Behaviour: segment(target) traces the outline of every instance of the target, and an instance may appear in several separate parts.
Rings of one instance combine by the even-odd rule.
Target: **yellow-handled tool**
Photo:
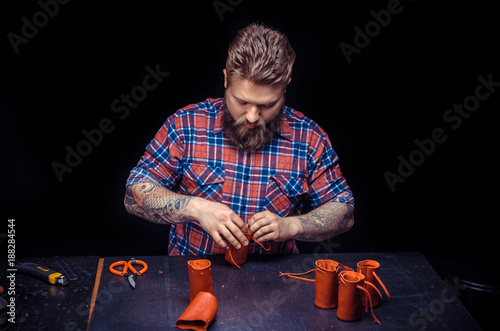
[[[18,272],[20,272],[31,275],[46,281],[52,284],[66,285],[68,281],[65,276],[60,273],[35,263],[26,262],[28,263],[22,263],[16,264],[16,268]]]

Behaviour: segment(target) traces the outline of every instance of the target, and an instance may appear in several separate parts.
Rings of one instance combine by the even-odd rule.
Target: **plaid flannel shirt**
[[[256,213],[267,210],[283,217],[297,215],[328,202],[340,202],[354,206],[353,196],[339,168],[337,156],[326,133],[313,121],[294,109],[285,106],[282,116],[281,132],[257,151],[245,152],[235,147],[225,135],[222,120],[223,98],[206,100],[200,103],[186,106],[169,117],[148,145],[144,154],[136,166],[131,170],[127,185],[149,180],[180,194],[200,197],[227,205],[246,222]],[[196,221],[171,225],[168,255],[190,255],[221,254],[226,253]],[[294,239],[283,242],[269,242],[265,245],[272,247],[268,253],[299,253]],[[265,251],[252,241],[249,253],[261,254]]]

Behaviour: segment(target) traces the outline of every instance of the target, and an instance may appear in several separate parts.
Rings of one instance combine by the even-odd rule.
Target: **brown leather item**
[[[231,245],[230,249],[227,250],[225,256],[225,260],[230,263],[239,267],[239,265],[246,263],[249,250],[249,246],[244,246],[242,245],[240,249],[236,249],[235,247]],[[252,234],[248,232],[245,232],[244,234],[249,242],[250,242],[252,238]]]
[[[181,329],[203,330],[207,330],[207,329],[215,318],[218,308],[218,303],[216,297],[212,293],[206,292],[199,292],[186,309],[176,321],[176,326]]]
[[[199,292],[208,292],[213,294],[213,284],[211,266],[211,261],[204,259],[199,259],[197,260],[190,260],[186,263],[188,263],[189,278],[190,296],[190,301],[191,303]]]
[[[249,250],[249,246],[241,246],[240,249],[236,249],[232,244],[231,247],[226,251],[225,258],[226,261],[240,268],[239,264],[244,264],[247,260]],[[253,240],[262,247],[265,251],[269,251],[271,247],[266,248],[262,243],[252,237],[252,235],[247,228],[244,234],[249,242]]]
[[[292,278],[311,282],[315,282],[315,298],[314,303],[318,308],[325,309],[332,309],[337,307],[338,301],[338,273],[340,267],[351,271],[354,270],[330,259],[325,259],[323,260],[316,260],[315,264],[317,268],[301,273],[284,273],[280,272],[280,276],[286,276]],[[297,276],[300,276],[312,272],[315,271],[315,279],[310,279]]]
[[[339,276],[340,280],[339,284],[338,301],[337,316],[340,320],[349,321],[355,321],[360,319],[363,305],[363,292],[367,295],[368,300],[370,304],[372,315],[375,321],[379,324],[381,323],[376,317],[373,311],[373,308],[371,304],[371,296],[365,288],[365,276],[360,273],[352,271],[341,271]]]
[[[374,260],[364,260],[357,263],[357,271],[365,276],[365,287],[369,294],[372,300],[373,307],[377,307],[382,296],[381,292],[380,292],[376,286],[378,284],[380,284],[384,290],[388,298],[390,298],[390,295],[387,289],[379,277],[380,263]],[[366,308],[369,304],[368,297],[365,293],[363,296],[363,304]],[[370,286],[371,284],[376,285],[374,286]]]
[[[338,272],[340,267],[346,268],[352,270],[352,269],[344,266],[333,260],[325,259],[316,261],[315,278],[315,298],[314,303],[318,308],[327,309],[332,309],[337,307],[338,303]]]

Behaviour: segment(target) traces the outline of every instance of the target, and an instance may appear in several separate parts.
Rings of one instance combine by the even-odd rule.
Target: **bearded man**
[[[253,241],[249,242],[243,232],[249,231],[253,237],[270,248],[266,253],[299,253],[295,240],[320,241],[333,237],[350,229],[353,224],[354,198],[339,167],[337,154],[333,150],[328,136],[319,125],[299,112],[285,105],[286,86],[290,83],[295,54],[286,36],[277,30],[258,24],[252,24],[240,30],[230,46],[224,71],[225,98],[210,99],[184,107],[169,117],[146,148],[145,153],[130,173],[126,186],[125,206],[128,212],[150,221],[171,225],[168,251],[169,255],[199,255],[224,254],[231,244],[237,248],[250,245],[249,253],[262,254],[265,250]]]

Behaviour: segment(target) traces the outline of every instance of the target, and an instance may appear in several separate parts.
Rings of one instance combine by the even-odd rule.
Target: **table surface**
[[[9,289],[15,290],[15,324],[8,323],[10,331],[17,330],[86,330],[89,316],[89,305],[95,281],[99,257],[84,256],[82,257],[44,257],[16,259],[16,263],[27,262],[33,262],[40,265],[65,274],[69,281],[66,286],[54,285],[29,275],[15,272],[15,279],[12,283],[7,276],[13,273],[7,271],[7,263],[2,263],[0,270],[0,285],[4,286],[6,293],[1,297],[10,303]],[[62,271],[69,270],[69,272]]]
[[[481,330],[477,324],[468,313],[450,287],[442,281],[421,253],[336,253],[326,254],[272,255],[250,256],[247,263],[238,268],[227,263],[222,256],[188,257],[147,256],[135,258],[145,261],[149,266],[149,271],[136,278],[136,289],[131,289],[126,278],[111,274],[108,270],[110,263],[130,257],[105,257],[96,300],[88,330],[175,330],[175,322],[189,304],[189,286],[187,261],[200,258],[211,260],[214,290],[219,306],[218,313],[209,330],[439,330]],[[63,287],[46,283],[27,275],[16,274],[16,324],[10,327],[14,330],[86,330],[89,317],[89,309],[99,258],[95,257],[36,258],[29,260],[56,269],[64,261],[76,278]],[[377,260],[381,265],[380,276],[391,295],[391,300],[384,299],[374,311],[381,325],[375,323],[370,312],[363,312],[361,320],[354,322],[341,321],[336,316],[336,309],[322,310],[314,306],[315,284],[279,276],[279,272],[301,272],[313,269],[316,259],[332,259],[354,269],[357,262],[366,259]],[[1,281],[6,283],[6,270],[0,270]]]

